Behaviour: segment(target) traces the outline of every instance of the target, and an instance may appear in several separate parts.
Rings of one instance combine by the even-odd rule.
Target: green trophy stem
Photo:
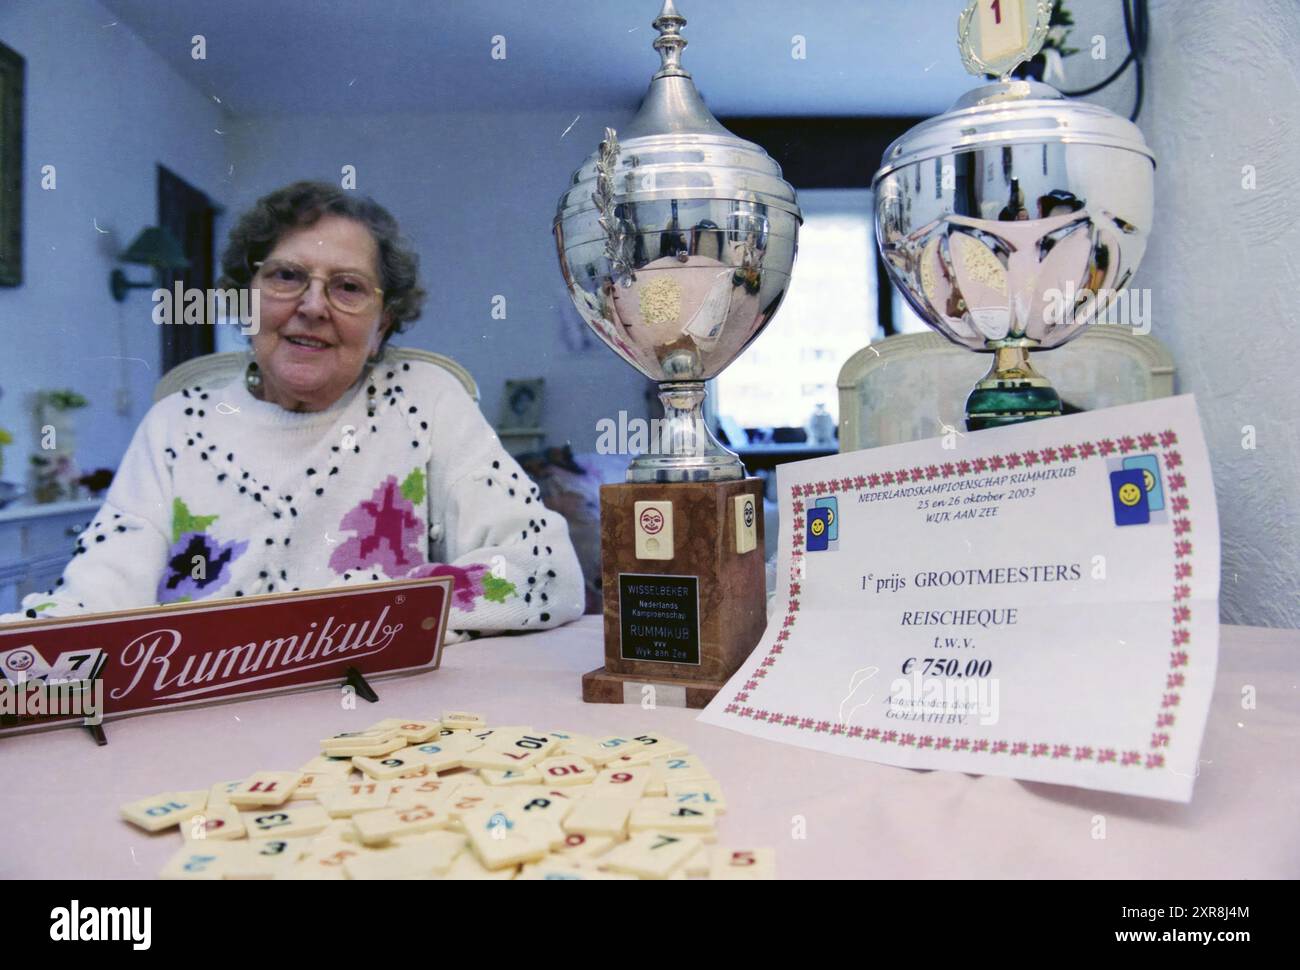
[[[993,362],[988,373],[975,385],[966,401],[966,428],[972,431],[1061,415],[1061,398],[1049,381],[1035,370],[1029,360],[1029,347],[1021,345],[995,347]]]

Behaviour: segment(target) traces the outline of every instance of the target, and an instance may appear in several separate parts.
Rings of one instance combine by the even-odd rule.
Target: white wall
[[[1138,122],[1157,156],[1155,224],[1150,245],[1134,285],[1151,288],[1154,312],[1153,333],[1173,350],[1178,391],[1195,393],[1212,460],[1223,541],[1221,611],[1225,622],[1300,628],[1300,433],[1294,424],[1300,408],[1296,296],[1300,283],[1300,182],[1296,177],[1296,153],[1300,145],[1300,7],[1292,0],[1210,3],[1152,0],[1146,98]],[[1079,3],[1072,43],[1085,51],[1069,59],[1070,87],[1081,87],[1104,76],[1126,51],[1118,2]],[[1131,76],[1095,98],[1127,116],[1133,102]],[[1109,62],[1091,63],[1087,51],[1089,39],[1099,32],[1107,37]],[[1254,166],[1256,189],[1243,188],[1243,166]],[[1242,447],[1252,427],[1256,448]]]
[[[1182,388],[1197,394],[1214,465],[1223,543],[1223,616],[1228,622],[1300,628],[1300,433],[1295,422],[1300,409],[1296,294],[1300,287],[1300,192],[1296,153],[1300,146],[1300,81],[1296,53],[1300,45],[1300,7],[1292,0],[1254,0],[1250,3],[1160,3],[1153,12],[1153,86],[1150,97],[1152,143],[1164,166],[1157,187],[1158,236],[1147,257],[1147,280],[1159,280],[1160,333],[1174,349]],[[1244,188],[1244,166],[1255,168],[1256,189]],[[1252,427],[1256,448],[1242,447]]]
[[[146,408],[160,368],[160,342],[147,291],[134,290],[124,304],[114,303],[107,287],[116,256],[141,229],[157,223],[157,164],[161,163],[214,198],[222,201],[225,149],[217,133],[227,123],[221,108],[192,88],[126,28],[98,3],[87,1],[57,6],[28,3],[0,3],[0,40],[26,58],[26,123],[23,206],[25,266],[22,287],[0,289],[0,425],[15,432],[16,442],[6,448],[5,480],[24,482],[28,457],[36,446],[30,399],[36,390],[71,387],[92,402],[79,418],[78,459],[83,469],[116,466]],[[55,165],[57,188],[41,189],[42,166]],[[147,277],[144,267],[131,267],[127,273],[137,280]],[[125,389],[125,414],[116,409],[119,389]]]
[[[232,204],[222,230],[260,195],[298,178],[317,178],[339,184],[343,165],[356,166],[357,189],[389,207],[421,256],[421,277],[429,295],[422,318],[394,342],[448,354],[467,366],[480,385],[482,410],[492,424],[498,423],[503,382],[509,378],[545,378],[544,420],[550,446],[571,442],[575,451],[594,450],[597,420],[625,409],[634,415],[646,414],[643,378],[590,335],[568,298],[550,232],[556,204],[572,173],[601,140],[604,125],[622,125],[632,113],[574,111],[399,115],[375,117],[296,117],[244,119],[234,125],[230,142],[234,167]],[[505,296],[506,319],[492,319],[493,297]]]

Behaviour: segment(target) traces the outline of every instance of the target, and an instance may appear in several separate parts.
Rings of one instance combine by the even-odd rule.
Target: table
[[[836,454],[838,450],[837,444],[821,445],[806,442],[792,442],[788,443],[750,444],[731,446],[752,475],[762,471],[774,472],[777,466],[781,464]]]
[[[1219,670],[1194,801],[1186,805],[1003,778],[894,768],[760,740],[695,722],[695,711],[581,703],[579,676],[602,658],[601,619],[591,615],[567,627],[526,636],[489,638],[447,646],[442,670],[375,682],[381,701],[344,710],[341,692],[322,690],[122,719],[105,724],[110,744],[98,749],[82,729],[65,729],[0,739],[0,817],[5,835],[0,878],[152,878],[180,844],[175,831],[149,837],[119,818],[119,804],[163,791],[195,789],[264,769],[295,769],[314,755],[318,739],[392,716],[436,716],[444,709],[474,709],[492,721],[595,734],[638,729],[659,730],[690,745],[721,782],[730,807],[719,823],[720,846],[776,848],[779,876],[790,878],[1012,877],[1017,878],[1295,878],[1300,876],[1300,831],[1294,811],[1300,796],[1300,631],[1223,626]],[[1242,689],[1250,684],[1258,691],[1255,710],[1242,709]]]

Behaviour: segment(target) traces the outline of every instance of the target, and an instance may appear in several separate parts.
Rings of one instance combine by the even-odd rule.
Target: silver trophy
[[[1026,38],[992,57],[978,35],[984,11],[972,3],[961,16],[958,29],[963,60],[971,72],[1001,74],[1003,79],[968,92],[947,112],[917,125],[890,146],[874,179],[877,240],[893,281],[922,320],[957,344],[995,355],[991,369],[966,399],[967,425],[970,430],[1060,414],[1060,396],[1029,362],[1030,350],[1060,347],[1102,316],[1132,277],[1143,256],[1152,222],[1154,158],[1137,126],[1102,107],[1069,100],[1047,84],[1007,77],[1017,64],[1035,56],[1045,36],[1052,3],[1041,0],[1009,0],[1000,11],[1020,3]]]
[[[559,203],[553,229],[561,267],[572,300],[588,325],[617,354],[659,385],[666,430],[650,453],[635,458],[626,474],[629,482],[729,481],[745,477],[742,462],[715,440],[703,418],[704,382],[717,375],[753,341],[775,314],[787,290],[795,257],[801,215],[793,188],[782,179],[779,166],[758,146],[729,133],[709,112],[679,58],[688,41],[679,34],[686,21],[667,0],[653,25],[659,34],[652,45],[663,60],[636,117],[620,134],[608,128],[598,150],[577,170]]]

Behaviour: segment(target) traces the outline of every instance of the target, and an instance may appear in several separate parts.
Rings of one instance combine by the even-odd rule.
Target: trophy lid
[[[686,22],[671,0],[664,0],[662,10],[652,24],[659,33],[652,44],[662,60],[636,116],[615,138],[618,154],[613,177],[617,203],[694,199],[728,199],[773,206],[801,218],[794,188],[782,178],[780,167],[760,146],[732,134],[713,117],[700,95],[689,72],[681,66],[681,54],[688,41],[679,33]],[[558,202],[557,222],[596,206],[592,199],[602,155],[597,149],[573,175],[570,187]]]
[[[1005,79],[978,87],[959,98],[948,111],[915,126],[893,142],[886,151],[873,183],[902,167],[968,150],[985,150],[1006,145],[1055,143],[1096,145],[1135,152],[1155,161],[1140,129],[1134,123],[1101,106],[1069,99],[1049,85],[1031,80]]]

